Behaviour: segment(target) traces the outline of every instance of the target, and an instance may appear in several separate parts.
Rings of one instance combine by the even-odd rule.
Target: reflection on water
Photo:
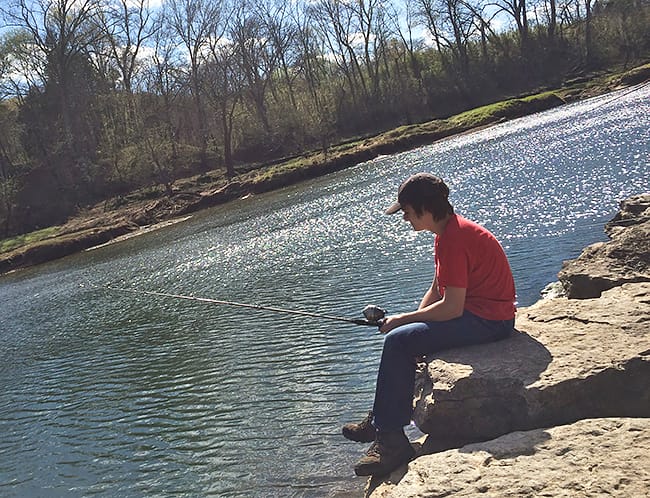
[[[357,318],[367,303],[379,304],[394,312],[415,307],[433,275],[432,235],[411,233],[399,217],[381,215],[403,178],[419,170],[435,171],[448,181],[455,210],[487,226],[502,241],[511,260],[521,306],[535,302],[541,288],[554,279],[563,259],[575,257],[586,244],[603,239],[603,223],[612,216],[620,199],[648,189],[650,103],[648,88],[613,100],[610,96],[557,109],[398,155],[386,157],[314,181],[197,214],[190,222],[1,278],[0,359],[0,495],[9,497],[132,496],[360,496],[364,482],[353,477],[351,466],[364,449],[339,437],[340,425],[363,417],[371,404],[381,339],[372,329],[350,324],[97,289],[105,284],[298,309]]]

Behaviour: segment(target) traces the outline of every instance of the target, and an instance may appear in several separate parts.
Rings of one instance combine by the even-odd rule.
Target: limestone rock
[[[627,282],[637,282],[650,281],[650,194],[642,194],[623,201],[619,213],[607,224],[605,230],[612,240],[594,244],[585,248],[577,259],[565,262],[558,276],[563,285],[569,298],[587,298],[598,297],[602,291]]]
[[[493,497],[546,496],[649,496],[650,490],[650,381],[650,193],[622,202],[621,211],[605,228],[612,241],[587,248],[578,260],[566,264],[560,276],[571,297],[553,297],[542,300],[528,308],[520,309],[516,321],[517,333],[497,343],[441,352],[428,358],[416,378],[415,423],[428,437],[417,445],[419,457],[384,480],[371,480],[367,492],[373,498],[384,497],[489,496]]]
[[[414,419],[420,430],[429,435],[429,451],[461,446],[465,443],[491,439],[509,432],[569,423],[580,419],[613,416],[650,417],[650,308],[650,283],[633,283],[605,291],[600,299],[574,300],[563,298],[546,299],[518,312],[516,327],[520,332],[497,343],[441,352],[430,358],[424,371],[417,379]]]
[[[605,231],[608,235],[612,236],[615,231],[621,228],[644,223],[650,219],[650,193],[630,197],[621,202],[619,211],[610,222],[605,225]]]
[[[468,445],[462,448],[421,457],[409,464],[408,471],[396,485],[389,482],[380,483],[372,492],[372,498],[441,497],[445,496],[466,497],[484,496],[497,498],[520,497],[642,497],[650,494],[650,419],[628,418],[605,418],[580,421],[570,425],[512,433],[487,442]]]

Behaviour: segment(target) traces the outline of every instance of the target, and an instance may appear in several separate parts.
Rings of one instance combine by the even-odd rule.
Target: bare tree
[[[315,26],[316,20],[314,15],[315,11],[309,8],[305,5],[294,4],[295,6],[291,13],[293,22],[296,27],[296,37],[297,67],[302,73],[310,95],[318,112],[324,111],[322,102],[324,95],[321,86],[326,77],[325,61],[323,54],[322,39],[318,36],[318,32]]]
[[[355,42],[359,32],[358,26],[355,22],[355,14],[350,4],[341,0],[321,0],[312,7],[316,16],[316,25],[322,38],[326,41],[328,54],[336,63],[347,81],[354,106],[358,106],[361,96],[365,102],[368,94],[367,85],[355,47]]]
[[[56,91],[61,113],[63,127],[68,136],[72,136],[73,109],[72,101],[75,97],[72,89],[79,75],[79,65],[88,48],[101,35],[93,28],[98,13],[96,0],[59,0],[55,1],[41,0],[17,0],[7,11],[7,16],[14,25],[23,29],[30,34],[31,42],[43,55],[43,61],[46,65],[42,72],[47,84]]]
[[[354,17],[353,25],[357,27],[358,32],[354,34],[355,41],[355,45],[354,49],[361,52],[364,65],[368,80],[370,81],[370,93],[369,97],[374,100],[378,99],[380,86],[379,65],[382,59],[379,47],[383,46],[385,42],[383,38],[385,34],[384,13],[382,4],[380,0],[360,0],[350,4]]]
[[[421,76],[422,68],[417,56],[418,52],[422,50],[423,46],[423,41],[421,36],[414,34],[419,25],[417,0],[407,0],[404,4],[404,10],[401,12],[394,10],[392,16],[394,29],[402,43],[402,45],[408,54],[408,58],[410,69],[417,80],[421,82]]]
[[[548,36],[550,40],[554,40],[556,38],[557,24],[558,15],[557,12],[557,0],[548,0],[548,2],[544,4],[546,9],[548,6],[547,15],[548,20],[547,25],[547,30]]]
[[[197,122],[198,144],[200,152],[200,160],[203,168],[207,168],[207,147],[209,135],[202,92],[203,88],[201,65],[205,54],[208,49],[209,39],[214,33],[219,31],[222,13],[222,3],[217,0],[168,0],[166,14],[166,18],[171,28],[181,42],[188,58],[188,80]]]
[[[592,61],[593,55],[592,56],[593,46],[592,21],[592,12],[593,8],[596,3],[596,0],[584,0],[585,14],[584,24],[585,28],[585,58],[587,65],[590,65]]]
[[[179,53],[176,35],[165,21],[163,11],[155,21],[157,25],[152,38],[153,49],[144,66],[146,92],[137,99],[140,104],[137,110],[137,115],[140,121],[141,146],[155,167],[155,175],[168,184],[167,189],[171,189],[170,183],[179,158],[179,144],[183,132],[188,133],[187,129],[183,130],[177,110],[181,105],[181,100],[186,94],[186,60],[183,54]],[[163,162],[158,150],[163,144],[171,148],[171,153],[168,161]]]
[[[221,39],[215,40],[210,41],[210,56],[205,66],[207,87],[206,93],[221,126],[223,153],[223,160],[227,175],[230,179],[235,176],[233,157],[233,137],[234,123],[236,110],[241,101],[243,88],[243,75],[239,67],[238,60],[240,56],[238,52],[238,46],[229,41]]]
[[[127,93],[133,93],[133,81],[138,67],[138,63],[144,44],[154,35],[156,27],[153,21],[152,11],[149,7],[149,0],[110,0],[103,6],[103,14],[98,21],[109,45],[110,55],[120,73],[120,84]]]
[[[419,0],[420,13],[425,22],[427,28],[434,39],[438,51],[444,56],[445,49],[450,50],[462,71],[466,74],[469,63],[468,48],[470,41],[476,30],[475,14],[463,0]]]
[[[303,117],[303,122],[308,133],[317,138],[320,146],[325,154],[327,154],[333,134],[334,126],[334,110],[332,102],[332,88],[336,86],[336,77],[331,69],[336,67],[326,56],[328,44],[321,35],[322,31],[317,28],[318,20],[318,14],[316,10],[307,4],[296,4],[291,14],[296,30],[297,69],[303,78],[308,94],[308,102],[305,106],[307,112]]]
[[[504,12],[510,16],[514,21],[519,35],[522,52],[525,52],[528,45],[529,35],[528,8],[526,0],[497,0],[494,2],[487,5],[496,7],[499,11]]]
[[[264,129],[268,134],[271,130],[266,103],[267,90],[272,83],[273,74],[278,67],[279,54],[269,37],[263,17],[261,17],[259,9],[252,10],[245,1],[236,10],[230,23],[229,34],[230,38],[237,47],[239,58],[240,69],[246,81],[246,91]]]
[[[298,65],[297,36],[297,28],[290,14],[291,3],[276,0],[258,6],[265,30],[272,46],[272,50],[277,56],[277,65],[280,70],[293,108],[297,109],[295,82],[299,72],[294,70]]]

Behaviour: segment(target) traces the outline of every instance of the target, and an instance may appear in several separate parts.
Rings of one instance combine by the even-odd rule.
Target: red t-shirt
[[[435,255],[436,273],[440,295],[444,296],[445,287],[466,288],[465,309],[485,319],[496,320],[508,320],[515,317],[515,289],[513,276],[506,256],[502,247],[495,237],[485,228],[459,215],[452,215],[443,233],[435,237]]]

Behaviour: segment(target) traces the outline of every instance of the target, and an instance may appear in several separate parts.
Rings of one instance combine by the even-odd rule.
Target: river
[[[353,476],[352,466],[365,449],[340,437],[340,425],[363,418],[370,407],[382,338],[373,328],[332,321],[105,290],[105,285],[185,294],[357,318],[367,303],[379,304],[393,313],[415,307],[431,280],[433,270],[432,235],[413,233],[399,216],[382,215],[402,179],[415,171],[430,170],[447,180],[456,211],[487,226],[503,243],[514,271],[520,307],[535,303],[543,286],[555,280],[563,260],[576,257],[585,245],[604,239],[603,226],[626,196],[650,190],[650,86],[623,91],[516,120],[392,156],[386,156],[322,178],[199,213],[186,222],[115,244],[0,277],[0,496],[7,497],[277,497],[360,497],[366,481]]]

